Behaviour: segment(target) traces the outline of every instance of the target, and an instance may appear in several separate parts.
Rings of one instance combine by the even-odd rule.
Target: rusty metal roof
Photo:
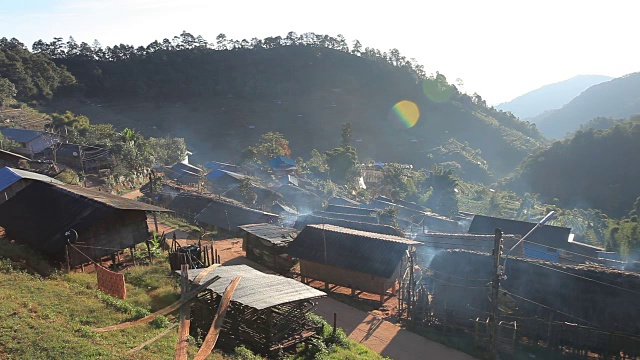
[[[126,198],[106,192],[89,189],[73,185],[64,184],[60,183],[61,184],[51,184],[58,188],[68,192],[100,203],[113,208],[125,210],[135,210],[161,212],[173,212],[170,210],[163,208]]]
[[[324,292],[315,289],[300,282],[293,279],[275,275],[265,274],[246,265],[234,265],[232,266],[219,266],[208,273],[200,282],[203,282],[216,276],[220,276],[220,280],[213,283],[208,288],[214,292],[221,295],[232,280],[237,276],[241,276],[241,279],[232,297],[232,301],[260,310],[278,305],[327,296]],[[205,269],[194,269],[188,271],[189,280],[192,281]]]
[[[250,224],[239,226],[239,228],[249,233],[274,244],[279,244],[285,242],[290,242],[297,236],[298,232],[295,228],[283,227],[271,224],[265,223],[259,224]]]

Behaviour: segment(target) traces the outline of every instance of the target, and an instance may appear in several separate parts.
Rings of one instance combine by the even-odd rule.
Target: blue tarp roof
[[[57,180],[47,176],[23,170],[16,169],[8,167],[4,167],[0,169],[0,191],[4,191],[4,190],[18,181],[24,179],[28,179],[41,181],[46,182],[52,182],[58,184],[64,184]]]
[[[46,132],[39,130],[32,130],[12,128],[4,128],[0,130],[4,136],[14,141],[21,143],[26,143],[36,138]]]
[[[207,179],[212,180],[218,179],[219,178],[223,176],[229,176],[234,178],[238,180],[242,180],[248,176],[229,171],[218,169],[212,171],[207,174]]]

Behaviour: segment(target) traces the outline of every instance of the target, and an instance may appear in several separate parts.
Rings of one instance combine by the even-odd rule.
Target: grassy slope
[[[126,352],[163,331],[163,327],[152,324],[138,325],[125,330],[102,333],[96,333],[91,329],[128,321],[164,307],[178,299],[177,280],[169,275],[168,263],[159,259],[151,266],[140,266],[131,268],[125,272],[127,287],[127,301],[119,301],[98,291],[95,274],[76,273],[66,274],[55,274],[46,278],[29,274],[13,267],[45,268],[42,261],[32,261],[27,264],[15,261],[20,254],[34,256],[26,249],[0,238],[0,248],[2,255],[11,254],[14,262],[0,258],[0,359],[172,359],[177,338],[175,331],[131,356]],[[344,347],[333,346],[327,352],[325,357],[331,359],[383,359],[379,355],[360,344],[346,340]],[[246,357],[213,353],[208,359],[238,359]],[[298,354],[293,359],[307,359],[305,346],[300,346]],[[193,357],[198,348],[193,342],[189,348],[189,358]],[[325,323],[325,334],[331,328]],[[176,322],[175,318],[169,317],[169,321]]]

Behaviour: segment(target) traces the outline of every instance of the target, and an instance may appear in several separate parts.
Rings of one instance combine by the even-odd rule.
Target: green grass
[[[134,354],[128,354],[129,350],[155,336],[176,321],[175,314],[160,318],[148,324],[139,325],[123,330],[101,333],[94,332],[94,328],[113,325],[143,317],[176,301],[179,297],[177,278],[172,276],[165,257],[155,259],[153,265],[132,267],[124,271],[127,289],[127,299],[123,300],[112,297],[97,290],[96,273],[73,273],[65,274],[46,268],[51,275],[47,277],[28,273],[21,258],[31,257],[29,264],[47,264],[39,256],[25,247],[0,239],[0,255],[10,254],[13,260],[0,257],[0,359],[172,359],[178,332],[174,331]],[[329,325],[319,317],[313,316],[321,329],[316,343],[308,345],[300,344],[296,355],[282,356],[291,360],[306,359],[383,359],[378,354],[359,344],[348,339],[341,329],[334,337]],[[226,360],[247,359],[261,359],[245,349],[238,349],[232,354],[223,354],[217,351],[210,355],[208,359]],[[191,339],[188,357],[193,358],[197,349],[195,340]]]

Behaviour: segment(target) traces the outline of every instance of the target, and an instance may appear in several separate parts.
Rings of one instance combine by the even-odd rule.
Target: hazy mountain
[[[521,119],[526,119],[535,117],[546,111],[560,108],[591,86],[613,79],[611,77],[599,75],[579,75],[572,78],[556,83],[546,85],[517,97],[511,101],[500,104],[495,107],[501,110],[509,111]]]
[[[537,123],[538,128],[545,136],[553,138],[560,138],[579,129],[581,125],[597,117],[627,118],[640,112],[640,73],[634,73],[592,86],[560,109],[541,115],[531,121]]]

